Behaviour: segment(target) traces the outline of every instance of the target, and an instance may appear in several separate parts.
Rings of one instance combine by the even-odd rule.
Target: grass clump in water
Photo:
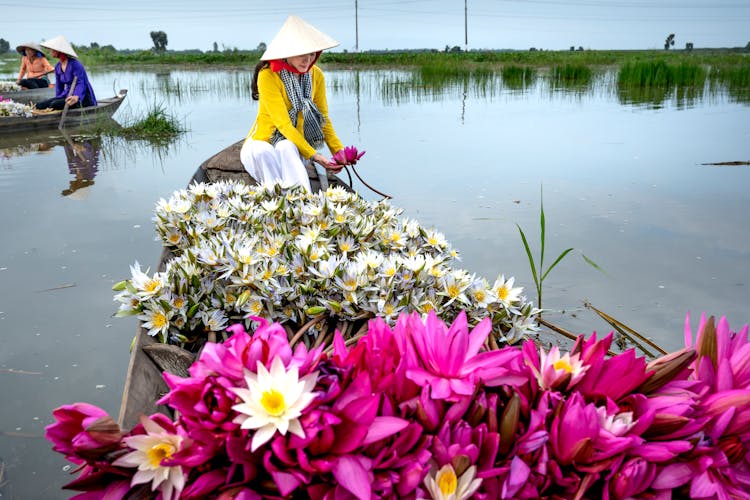
[[[127,138],[142,139],[159,139],[166,140],[174,138],[186,131],[176,117],[167,112],[166,108],[162,105],[156,105],[147,112],[146,116],[141,119],[134,121],[120,129],[120,134]]]

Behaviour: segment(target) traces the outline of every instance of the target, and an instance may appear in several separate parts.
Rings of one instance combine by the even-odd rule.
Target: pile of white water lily
[[[15,91],[20,91],[22,88],[14,81],[0,81],[0,95],[2,92]]]
[[[31,107],[27,105],[19,103],[9,99],[4,99],[0,95],[0,117],[32,117]]]
[[[138,315],[151,335],[166,343],[183,344],[213,331],[218,332],[253,315],[297,327],[323,314],[345,321],[364,320],[378,316],[392,322],[403,312],[415,311],[425,314],[433,310],[449,322],[464,309],[472,325],[487,317],[492,318],[494,337],[499,343],[512,343],[537,330],[534,318],[539,311],[521,295],[522,289],[502,275],[493,283],[450,265],[459,257],[439,231],[423,228],[414,220],[400,217],[401,212],[386,201],[370,202],[337,186],[312,195],[297,186],[286,188],[277,185],[251,186],[238,182],[226,181],[214,184],[194,184],[157,203],[154,220],[159,237],[174,255],[163,272],[151,274],[142,271],[137,261],[131,268],[132,278],[117,285],[115,299],[121,303],[117,316]]]

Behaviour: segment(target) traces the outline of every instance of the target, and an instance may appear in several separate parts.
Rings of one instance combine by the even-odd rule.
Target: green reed
[[[683,61],[676,63],[671,63],[664,59],[655,60],[639,60],[627,62],[621,66],[618,76],[618,85],[622,87],[661,87],[665,88],[682,87],[699,87],[704,85],[707,75],[707,70],[703,66],[693,62]]]
[[[698,63],[682,60],[675,63],[669,62],[665,59],[652,59],[648,60],[635,60],[627,62],[620,68],[617,79],[618,96],[622,103],[649,103],[656,107],[660,107],[662,103],[672,97],[676,98],[678,107],[688,106],[702,97],[708,74],[706,67]]]
[[[535,81],[537,77],[537,71],[534,67],[511,64],[502,68],[501,77],[504,85],[510,89],[521,90],[530,87]]]
[[[718,65],[711,68],[709,76],[712,87],[723,87],[731,97],[740,102],[746,102],[750,101],[750,61],[746,61],[742,64],[738,65],[726,65],[719,63]]]
[[[589,66],[582,64],[566,64],[562,65],[557,65],[551,68],[549,75],[551,89],[576,89],[578,90],[587,88],[591,85],[593,78],[593,71]]]

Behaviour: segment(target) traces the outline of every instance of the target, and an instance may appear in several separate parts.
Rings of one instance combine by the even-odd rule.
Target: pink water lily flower
[[[333,162],[339,165],[355,165],[362,156],[364,155],[366,151],[358,152],[357,148],[353,146],[348,146],[336,152],[332,157],[332,162]]]
[[[61,406],[52,412],[56,422],[45,428],[45,437],[52,442],[54,450],[65,455],[69,460],[75,463],[82,463],[88,458],[96,458],[121,447],[120,442],[122,434],[119,428],[112,418],[102,409],[87,403],[73,403],[75,404]]]
[[[560,355],[559,348],[553,345],[547,354],[542,346],[538,347],[539,355],[536,354],[537,348],[536,343],[530,340],[523,344],[525,362],[533,373],[541,389],[552,389],[565,391],[574,386],[582,379],[588,368],[580,359],[580,353]]]
[[[513,348],[480,352],[487,337],[491,332],[492,325],[489,319],[482,320],[473,330],[469,331],[466,314],[462,311],[448,328],[432,310],[423,323],[418,313],[400,316],[394,331],[415,354],[416,364],[406,369],[406,376],[417,384],[430,387],[432,398],[456,401],[461,397],[473,394],[477,385],[481,382],[490,387],[506,384],[519,385],[527,382],[527,377],[523,374],[520,350]]]

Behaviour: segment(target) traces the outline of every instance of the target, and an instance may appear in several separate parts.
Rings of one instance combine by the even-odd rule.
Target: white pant
[[[279,183],[285,186],[297,184],[301,185],[309,192],[311,187],[304,161],[295,145],[290,141],[285,139],[278,142],[274,146],[267,142],[248,138],[244,143],[240,153],[241,161],[246,171],[259,183]]]

